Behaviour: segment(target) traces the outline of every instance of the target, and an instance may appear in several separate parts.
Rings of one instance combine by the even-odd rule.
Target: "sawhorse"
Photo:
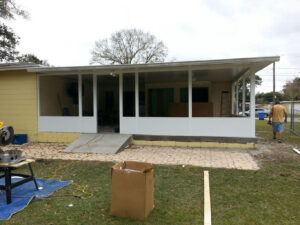
[[[11,204],[11,193],[12,189],[25,183],[32,181],[34,182],[36,190],[39,190],[38,187],[33,171],[30,164],[31,163],[36,161],[32,159],[25,159],[27,160],[18,163],[9,165],[10,164],[0,164],[0,172],[4,172],[4,174],[0,175],[0,179],[4,177],[5,179],[5,183],[4,185],[0,185],[0,190],[5,190],[6,194],[6,200],[7,204]],[[14,173],[10,172],[24,165],[28,165],[29,171],[30,171],[30,175],[24,174]],[[12,176],[16,176],[25,178],[21,180],[13,183],[11,182],[11,178]]]

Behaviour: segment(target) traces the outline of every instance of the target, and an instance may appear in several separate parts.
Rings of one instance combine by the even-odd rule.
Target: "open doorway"
[[[97,88],[98,92],[97,96],[98,110],[98,132],[103,133],[119,133],[119,80],[117,76],[107,75],[99,75],[97,78]]]

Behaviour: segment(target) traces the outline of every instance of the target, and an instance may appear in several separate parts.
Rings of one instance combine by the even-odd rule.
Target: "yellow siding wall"
[[[14,127],[16,134],[28,134],[29,141],[34,141],[37,137],[37,131],[38,127],[37,116],[37,79],[35,73],[29,73],[24,70],[19,70],[17,71],[0,71],[0,121],[4,121],[5,125],[10,125]]]
[[[79,133],[67,133],[45,132],[38,132],[38,120],[37,97],[37,77],[35,73],[29,73],[24,70],[19,70],[17,71],[0,71],[0,121],[3,121],[7,125],[13,126],[16,134],[28,134],[28,142],[72,142],[82,134]]]
[[[76,140],[81,134],[82,133],[67,133],[49,132],[38,132],[38,135],[36,140],[33,141],[42,142],[53,142],[66,143],[70,143]]]

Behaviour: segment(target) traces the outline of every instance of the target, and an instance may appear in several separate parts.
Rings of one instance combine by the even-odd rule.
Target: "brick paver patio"
[[[237,149],[219,149],[197,148],[162,147],[146,146],[131,146],[119,153],[114,155],[83,153],[65,153],[61,151],[67,147],[67,144],[45,143],[30,143],[22,146],[7,146],[2,149],[11,149],[18,148],[22,150],[27,158],[42,159],[52,159],[75,160],[88,160],[105,162],[106,161],[116,162],[128,160],[147,162],[155,164],[178,165],[187,165],[218,168],[238,169],[251,170],[258,170],[259,166],[250,153],[251,150]]]

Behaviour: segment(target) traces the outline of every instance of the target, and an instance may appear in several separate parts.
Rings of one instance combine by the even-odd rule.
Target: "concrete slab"
[[[112,133],[114,134],[83,134],[66,148],[62,151],[64,152],[83,153],[92,153],[111,154],[115,154],[121,150],[129,144],[130,139],[131,135],[123,134],[118,134]]]

